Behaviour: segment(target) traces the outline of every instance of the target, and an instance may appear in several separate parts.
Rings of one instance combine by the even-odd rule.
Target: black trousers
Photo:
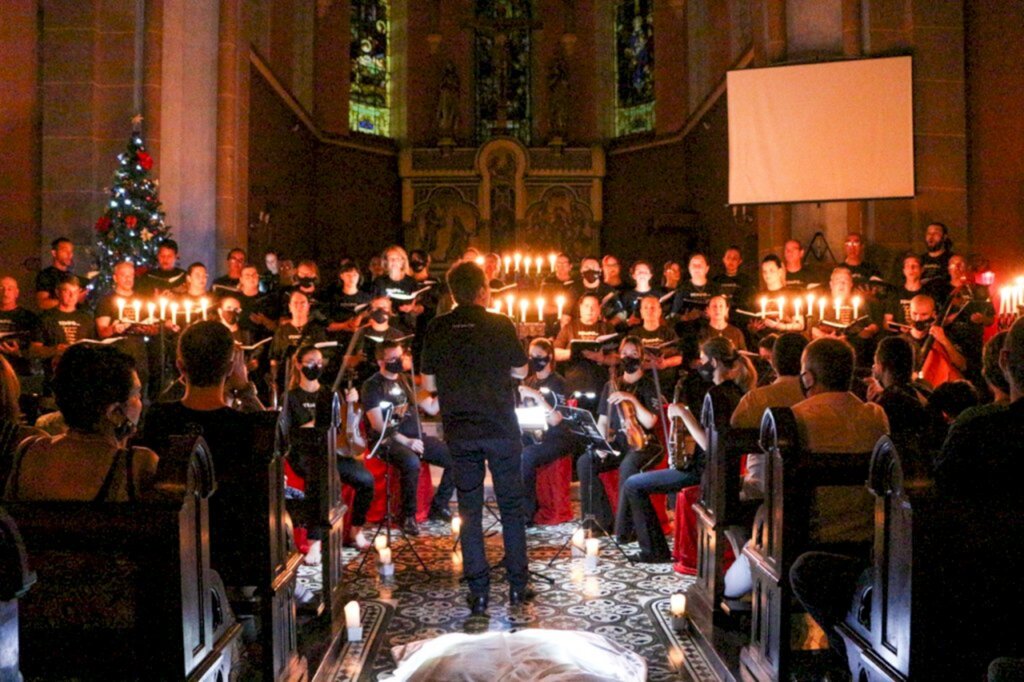
[[[790,580],[794,594],[806,610],[826,633],[831,649],[846,663],[845,644],[835,627],[845,618],[855,591],[858,578],[867,566],[863,561],[845,555],[816,551],[804,553],[796,559],[790,570]]]
[[[651,499],[651,495],[675,493],[686,487],[700,484],[700,475],[696,469],[684,472],[673,469],[661,469],[661,470],[639,473],[629,477],[622,487],[623,494],[620,498],[620,505],[627,506],[632,518],[640,549],[640,561],[651,561],[666,562],[671,560],[671,553]]]
[[[536,513],[538,504],[536,487],[537,471],[539,467],[555,461],[562,457],[579,454],[583,449],[583,441],[561,425],[548,429],[541,442],[524,447],[522,454],[522,477],[525,494],[524,503],[524,516],[527,521],[531,521]]]
[[[662,453],[659,447],[650,446],[640,451],[630,450],[620,460],[610,459],[603,460],[591,452],[583,454],[577,462],[577,471],[580,484],[581,507],[584,515],[593,514],[596,521],[604,529],[614,532],[621,541],[628,541],[634,533],[633,520],[623,494],[624,484],[629,478],[652,465]],[[619,473],[619,506],[613,517],[612,507],[598,474],[616,468],[616,460]]]
[[[523,589],[528,580],[525,527],[523,512],[523,486],[521,476],[521,442],[517,439],[479,439],[475,440],[453,440],[449,442],[458,497],[459,512],[462,519],[461,540],[465,576],[472,594],[487,595],[490,583],[490,571],[485,552],[482,519],[484,495],[485,463],[490,469],[501,520],[505,554],[504,563],[511,588]]]
[[[342,483],[354,489],[354,496],[351,520],[351,526],[358,527],[365,525],[367,513],[374,495],[374,478],[361,461],[353,458],[337,457],[337,469]]]
[[[384,461],[394,466],[399,470],[401,485],[401,509],[405,518],[415,518],[417,507],[417,493],[420,471],[420,460],[444,468],[444,473],[433,498],[431,512],[447,507],[455,487],[452,470],[452,462],[448,447],[442,440],[429,436],[423,436],[424,451],[421,457],[410,449],[392,440],[381,447],[379,456]]]

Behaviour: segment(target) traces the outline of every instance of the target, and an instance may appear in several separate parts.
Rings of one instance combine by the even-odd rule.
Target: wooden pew
[[[918,679],[981,680],[993,657],[1024,655],[1020,621],[1024,605],[1024,588],[1018,570],[1024,563],[1024,505],[1019,495],[1012,499],[972,497],[968,499],[939,494],[930,480],[904,478],[906,469],[895,444],[886,437],[875,447],[868,486],[875,497],[875,529],[873,562],[858,586],[845,622],[838,627],[846,645],[852,678],[859,682]]]
[[[284,457],[278,452],[277,431],[278,412],[253,413],[252,439],[231,452],[214,452],[220,488],[212,500],[210,509],[211,563],[230,590],[232,603],[238,614],[255,617],[258,635],[257,668],[264,679],[281,680],[300,680],[306,677],[306,661],[298,654],[296,634],[295,584],[302,555],[290,547],[290,530],[286,520],[284,501]]]
[[[752,527],[754,514],[761,501],[746,502],[740,500],[741,478],[741,459],[745,454],[760,451],[758,429],[736,429],[729,426],[732,411],[726,401],[709,391],[703,404],[701,420],[709,439],[698,502],[694,506],[697,519],[697,544],[698,550],[697,579],[687,592],[687,611],[699,634],[698,641],[720,677],[727,677],[726,670],[735,667],[735,656],[742,641],[742,635],[734,631],[735,623],[723,623],[721,604],[724,588],[723,555],[728,542],[724,531],[732,526]]]
[[[221,582],[210,566],[208,500],[216,488],[211,457],[203,439],[176,439],[160,461],[155,487],[134,503],[52,502],[8,502],[5,506],[20,528],[39,581],[21,602],[22,668],[28,677],[48,679],[187,679],[213,682],[230,679],[241,628],[233,619]]]
[[[36,575],[29,567],[25,547],[17,527],[12,518],[0,506],[0,680],[9,681],[21,680],[19,661],[19,632],[18,599],[24,596],[36,581]]]
[[[792,632],[791,618],[795,610],[790,588],[789,571],[798,556],[811,548],[843,552],[863,551],[866,560],[866,547],[811,545],[811,506],[815,488],[826,486],[863,486],[867,477],[872,452],[850,453],[822,453],[806,451],[800,444],[794,412],[788,408],[772,408],[765,411],[760,430],[761,448],[767,456],[766,465],[765,495],[751,542],[744,552],[750,562],[753,586],[750,642],[740,651],[740,674],[745,679],[774,682],[788,678],[792,654],[790,646]]]

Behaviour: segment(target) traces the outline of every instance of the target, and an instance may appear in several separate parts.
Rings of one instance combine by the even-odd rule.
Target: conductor
[[[445,436],[452,458],[459,511],[462,518],[462,543],[465,575],[469,586],[469,606],[474,617],[487,613],[490,579],[483,538],[482,513],[484,493],[485,462],[489,465],[502,524],[510,606],[522,604],[534,595],[528,587],[528,569],[523,508],[524,491],[521,479],[521,435],[515,413],[513,380],[526,377],[528,359],[518,340],[515,327],[507,317],[487,311],[490,295],[485,273],[474,262],[458,262],[447,274],[447,282],[457,308],[432,320],[426,331],[421,365],[425,390],[437,391]]]

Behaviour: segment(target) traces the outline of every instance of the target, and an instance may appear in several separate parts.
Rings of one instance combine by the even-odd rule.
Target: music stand
[[[562,424],[565,424],[572,434],[582,439],[586,444],[584,456],[590,455],[602,459],[620,454],[608,442],[598,427],[592,413],[585,409],[560,405],[555,408],[563,417]],[[581,516],[575,523],[575,529],[583,529],[589,537],[595,527],[602,531],[612,542],[621,555],[631,564],[636,561],[626,553],[618,542],[613,533],[611,533],[598,522],[593,512],[593,494],[595,471],[591,466],[588,484],[588,512],[584,514],[581,507]],[[571,542],[574,532],[567,539],[548,563],[549,569]]]

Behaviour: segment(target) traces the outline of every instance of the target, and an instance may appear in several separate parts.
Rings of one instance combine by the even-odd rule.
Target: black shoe
[[[509,606],[519,606],[533,600],[537,593],[530,586],[526,586],[522,588],[510,588],[509,595]]]
[[[414,517],[407,517],[402,525],[402,529],[405,534],[409,536],[419,536],[420,532],[417,522]]]
[[[468,597],[468,602],[471,612],[471,616],[477,617],[486,615],[488,604],[488,594],[471,594]]]
[[[428,519],[430,521],[441,521],[446,523],[450,523],[452,519],[452,513],[446,508],[431,509]]]

